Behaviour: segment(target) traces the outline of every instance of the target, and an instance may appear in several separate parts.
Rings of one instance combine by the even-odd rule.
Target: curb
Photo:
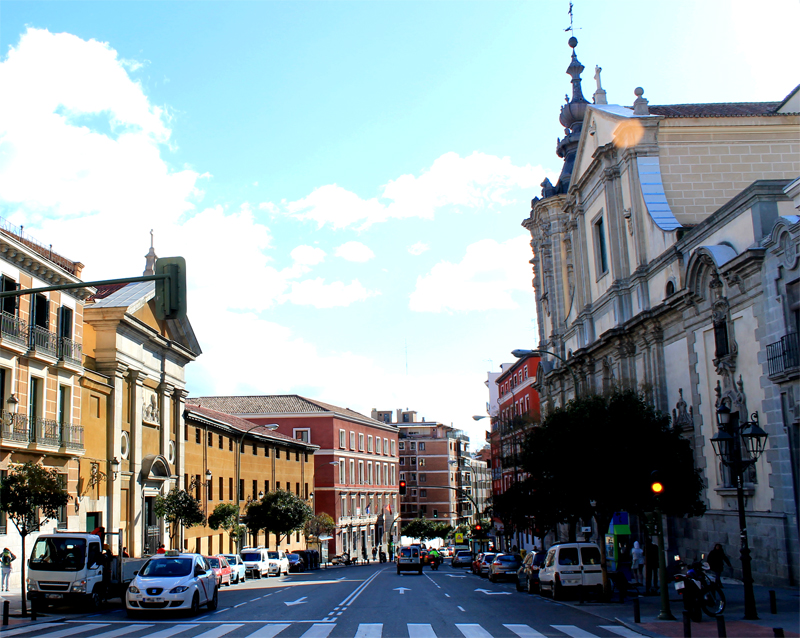
[[[548,598],[548,602],[553,602],[560,605],[569,607],[576,610],[581,611],[598,618],[611,622],[615,622],[632,631],[651,638],[665,638],[662,634],[653,633],[643,628],[640,624],[632,623],[626,620],[621,619],[615,616],[612,618],[592,611],[592,608],[570,603],[565,601],[555,601]]]

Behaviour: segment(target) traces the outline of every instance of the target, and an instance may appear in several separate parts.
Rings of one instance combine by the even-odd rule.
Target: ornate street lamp
[[[577,376],[573,369],[565,358],[551,351],[539,348],[531,350],[525,349],[515,349],[510,353],[517,358],[522,358],[526,356],[540,356],[547,355],[552,356],[561,361],[572,376],[574,387],[575,397],[578,397],[579,393],[579,381]]]
[[[743,484],[745,473],[750,466],[754,465],[763,452],[768,435],[759,425],[758,412],[752,413],[750,421],[739,423],[738,412],[733,411],[724,403],[717,409],[718,431],[711,440],[712,446],[716,455],[723,464],[730,469],[736,484],[740,537],[740,555],[743,576],[745,613],[744,619],[757,621],[758,617],[754,595],[750,553],[747,532]],[[742,454],[743,447],[747,454]]]

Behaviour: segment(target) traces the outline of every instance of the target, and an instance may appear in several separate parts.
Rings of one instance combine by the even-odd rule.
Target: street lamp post
[[[237,506],[237,550],[241,548],[241,499],[242,495],[240,487],[241,477],[241,452],[245,436],[251,431],[260,427],[270,430],[274,430],[278,428],[278,424],[256,424],[242,432],[241,436],[237,444],[236,469],[236,483],[235,487],[237,496],[236,502]]]
[[[551,351],[540,349],[526,350],[528,349],[515,349],[510,353],[517,358],[521,358],[527,356],[540,356],[544,354],[552,356],[563,362],[573,379],[575,390],[575,396],[577,397],[579,393],[579,383],[578,378],[573,369],[565,358]]]
[[[730,410],[723,402],[717,410],[718,431],[711,441],[715,453],[722,463],[731,470],[736,484],[739,526],[740,530],[740,556],[742,567],[744,590],[745,620],[757,620],[758,616],[756,607],[746,522],[743,482],[745,473],[749,467],[755,464],[763,451],[768,434],[759,426],[758,412],[754,412],[751,417],[752,420],[739,423],[738,412]],[[742,453],[743,445],[747,453],[745,457]]]

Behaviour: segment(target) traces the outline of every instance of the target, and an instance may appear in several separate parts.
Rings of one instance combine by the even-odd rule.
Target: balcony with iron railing
[[[27,338],[28,332],[26,323],[15,315],[3,311],[0,315],[0,338],[5,343],[9,343],[24,348],[27,342]]]
[[[31,325],[28,330],[28,343],[29,349],[55,359],[58,355],[58,337],[55,333],[51,332],[46,328],[41,326]]]
[[[800,342],[798,338],[798,333],[787,333],[780,341],[767,345],[766,349],[767,353],[768,373],[770,378],[788,375],[792,378],[800,372]]]
[[[54,420],[37,417],[31,418],[27,415],[2,411],[0,415],[0,443],[20,447],[37,447],[41,446],[49,448],[65,448],[69,450],[84,450],[84,427],[69,423],[60,423]]]
[[[79,366],[82,364],[82,345],[71,338],[64,337],[60,337],[58,344],[58,352],[59,360],[72,365]]]

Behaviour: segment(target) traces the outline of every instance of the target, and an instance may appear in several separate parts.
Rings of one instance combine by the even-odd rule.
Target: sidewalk
[[[754,589],[759,620],[749,621],[742,620],[744,613],[744,589],[742,584],[732,579],[723,579],[727,606],[724,614],[727,637],[732,638],[770,638],[774,637],[773,628],[782,628],[786,637],[800,637],[800,589],[774,588],[777,601],[777,614],[770,614],[769,593],[770,588],[755,585]],[[641,623],[634,623],[634,605],[630,597],[622,604],[615,602],[608,603],[567,601],[562,603],[612,622],[617,621],[634,631],[650,636],[676,638],[683,636],[683,602],[670,583],[670,610],[676,621],[656,621],[661,609],[660,596],[640,596],[639,601]],[[716,638],[718,634],[716,620],[704,614],[701,623],[691,623],[692,638]]]
[[[47,622],[57,622],[63,620],[64,616],[51,609],[45,614],[38,614],[36,622],[32,620],[29,600],[27,605],[28,611],[28,615],[24,618],[21,613],[21,592],[19,587],[15,587],[8,592],[0,592],[0,614],[5,601],[9,601],[9,614],[8,629],[22,625],[30,625]],[[0,625],[0,635],[2,635],[2,630],[7,628]]]

